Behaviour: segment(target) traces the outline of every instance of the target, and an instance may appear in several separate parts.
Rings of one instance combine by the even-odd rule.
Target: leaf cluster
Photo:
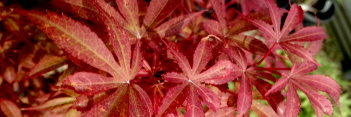
[[[301,7],[293,3],[288,11],[281,9],[271,0],[259,0],[260,4],[250,4],[249,0],[240,1],[210,0],[153,0],[149,1],[137,0],[52,0],[51,4],[56,10],[15,10],[15,12],[25,16],[51,39],[53,43],[63,50],[63,55],[44,55],[24,77],[28,79],[37,77],[64,64],[69,65],[56,85],[58,92],[50,97],[57,97],[39,105],[22,109],[27,111],[36,110],[44,110],[56,106],[63,106],[80,111],[80,116],[110,116],[114,117],[137,116],[145,117],[182,116],[190,117],[215,116],[248,116],[251,110],[259,116],[266,117],[276,117],[280,116],[293,117],[298,116],[300,109],[300,98],[296,92],[300,90],[307,95],[317,116],[333,115],[333,103],[340,107],[339,100],[341,91],[339,85],[331,78],[321,75],[310,75],[309,73],[317,69],[318,65],[314,58],[326,36],[324,29],[318,26],[302,26],[303,12]],[[1,108],[6,103],[12,105],[10,101],[0,99]],[[325,92],[332,100],[319,92]],[[240,10],[232,6],[241,5]],[[227,86],[234,83],[234,89]],[[282,18],[284,14],[288,16],[284,19]]]

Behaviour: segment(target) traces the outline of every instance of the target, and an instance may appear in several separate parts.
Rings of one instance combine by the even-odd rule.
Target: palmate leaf
[[[174,35],[181,31],[182,28],[187,24],[195,17],[203,13],[203,11],[187,14],[189,15],[181,15],[177,17],[171,18],[167,22],[162,23],[183,1],[169,0],[152,0],[150,4],[143,20],[142,25],[138,15],[142,13],[139,11],[138,4],[137,0],[127,1],[129,0],[116,0],[119,12],[110,5],[104,1],[98,0],[92,1],[94,7],[101,13],[104,23],[109,26],[108,30],[114,32],[117,30],[112,28],[120,27],[126,30],[133,35],[138,39],[145,37],[145,30],[152,30],[156,32],[160,37],[164,37]],[[103,18],[105,17],[108,17],[108,19]],[[114,34],[115,36],[118,34]],[[132,40],[134,39],[129,39]]]
[[[81,116],[86,117],[93,117],[97,116],[106,117],[123,117],[127,116],[144,117],[151,117],[153,113],[151,101],[146,92],[141,89],[138,85],[132,84],[131,85],[127,84],[123,84],[118,87],[116,91],[115,91],[110,95],[104,99],[98,102],[92,106],[89,110],[84,112]]]
[[[233,21],[226,20],[226,10],[225,1],[223,0],[210,0],[210,2],[214,10],[217,17],[218,21],[210,19],[207,19],[202,22],[202,26],[207,33],[216,35],[217,36],[230,39],[231,41],[236,43],[237,44],[241,47],[255,54],[259,54],[263,55],[264,53],[268,51],[268,49],[266,45],[261,41],[260,40],[250,36],[246,36],[241,34],[238,33],[240,33],[251,30],[256,29],[254,25],[253,25],[248,21],[244,19],[246,18],[239,17],[237,18]],[[265,21],[268,19],[266,14],[268,14],[266,10],[261,10],[263,11],[251,13],[244,17],[246,17],[263,20]],[[229,22],[228,26],[227,22]]]
[[[99,74],[86,72],[79,72],[67,77],[63,83],[63,88],[68,88],[73,89],[76,93],[84,95],[91,95],[109,91],[115,88],[115,91],[112,95],[99,97],[101,100],[93,103],[94,106],[82,113],[82,116],[136,116],[149,117],[153,115],[152,104],[150,99],[146,92],[135,83],[130,83],[134,78],[141,68],[141,61],[142,59],[140,49],[140,42],[136,42],[132,53],[132,45],[129,39],[134,37],[116,25],[107,25],[114,29],[112,33],[110,42],[111,42],[119,61],[117,63],[111,53],[98,36],[87,27],[63,15],[58,15],[49,11],[46,15],[39,13],[24,12],[23,14],[27,15],[31,20],[36,22],[45,33],[60,47],[73,56],[96,68],[108,73],[113,77],[107,76],[103,76]],[[111,18],[106,15],[106,19]],[[81,98],[77,98],[78,103]]]
[[[224,51],[228,56],[238,67],[234,71],[239,72],[236,74],[240,74],[240,85],[238,94],[237,103],[238,116],[242,116],[247,113],[252,105],[252,87],[255,86],[258,90],[264,97],[267,101],[270,106],[278,113],[283,113],[282,108],[280,104],[284,99],[284,98],[279,91],[279,93],[274,93],[273,95],[269,96],[264,96],[264,94],[268,91],[271,86],[272,85],[265,81],[260,79],[260,78],[264,78],[268,80],[272,79],[272,81],[275,81],[275,78],[268,72],[259,71],[255,70],[259,67],[253,66],[254,62],[251,58],[250,60],[251,55],[246,51],[240,48],[236,47],[229,47],[224,49]]]
[[[215,110],[219,107],[220,99],[215,93],[200,84],[205,82],[209,84],[223,84],[234,79],[233,71],[234,67],[232,63],[226,60],[222,60],[218,62],[207,70],[202,70],[205,68],[211,57],[211,49],[209,43],[209,39],[212,35],[205,37],[201,40],[196,49],[193,58],[193,63],[191,68],[187,59],[184,55],[172,48],[168,49],[173,56],[171,57],[177,62],[183,73],[170,72],[162,75],[163,79],[169,82],[178,83],[178,85],[168,91],[165,98],[164,98],[156,116],[162,116],[166,115],[170,113],[176,113],[175,107],[180,107],[183,101],[187,100],[185,117],[199,115],[204,116],[204,112],[200,105],[200,98],[210,109]]]
[[[94,67],[104,71],[116,77],[118,72],[120,68],[113,57],[113,56],[98,36],[87,27],[82,24],[71,19],[66,16],[62,15],[56,15],[55,13],[49,12],[45,15],[41,13],[26,12],[25,15],[29,16],[30,19],[40,25],[40,29],[44,32],[61,48],[65,50],[75,57],[81,60]]]
[[[324,32],[323,28],[314,26],[310,27],[305,27],[296,31],[295,33],[289,34],[291,32],[301,24],[303,19],[303,13],[302,8],[294,4],[292,5],[290,11],[289,9],[288,15],[281,30],[281,22],[282,12],[272,0],[266,0],[266,4],[269,9],[272,22],[272,26],[261,20],[252,19],[250,20],[254,25],[258,27],[260,32],[262,32],[268,44],[272,49],[275,44],[279,44],[282,49],[286,51],[291,59],[293,58],[291,54],[293,54],[307,61],[314,62],[316,63],[314,59],[312,54],[305,48],[294,43],[297,42],[313,42],[322,40],[327,37]],[[291,60],[295,62],[297,60]]]
[[[333,107],[330,101],[324,96],[318,93],[318,90],[327,93],[339,106],[339,99],[341,91],[339,86],[335,81],[328,77],[321,75],[304,75],[316,69],[316,64],[306,62],[301,64],[294,64],[291,71],[289,75],[285,75],[275,83],[273,87],[266,93],[266,95],[283,90],[287,86],[288,86],[286,106],[285,113],[286,116],[290,116],[294,117],[298,115],[300,106],[299,103],[300,103],[299,98],[297,95],[296,90],[299,89],[306,94],[308,98],[312,104],[317,113],[320,110],[326,114],[331,115],[333,111]]]

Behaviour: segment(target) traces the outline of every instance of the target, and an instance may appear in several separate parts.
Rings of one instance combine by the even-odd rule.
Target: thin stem
[[[277,42],[275,42],[269,50],[259,62],[255,64],[257,65],[261,64],[266,57],[270,54],[275,46],[276,46]]]

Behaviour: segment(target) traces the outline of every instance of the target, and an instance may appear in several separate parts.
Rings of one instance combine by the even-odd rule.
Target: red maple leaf
[[[303,18],[303,12],[302,8],[293,3],[289,11],[286,19],[283,25],[281,25],[281,21],[283,13],[278,7],[272,0],[266,0],[266,4],[269,9],[270,14],[272,22],[272,25],[269,24],[261,20],[251,19],[250,20],[254,25],[258,27],[260,32],[262,32],[266,40],[267,46],[271,47],[270,51],[266,53],[266,56],[271,53],[269,52],[278,45],[287,52],[289,56],[292,61],[297,62],[294,56],[297,56],[302,59],[316,63],[311,53],[308,49],[304,48],[304,42],[317,42],[326,38],[327,37],[322,27],[313,26],[305,27],[300,29],[296,29],[302,22]],[[293,33],[291,32],[295,29],[295,32]]]
[[[263,95],[265,99],[276,112],[281,113],[281,107],[279,107],[279,104],[284,100],[283,96],[279,93],[275,93],[270,96],[264,96],[264,95],[272,85],[266,81],[259,78],[264,78],[269,81],[275,82],[276,80],[272,75],[270,72],[265,71],[261,71],[260,69],[264,69],[266,68],[259,67],[255,64],[251,57],[252,56],[249,52],[242,49],[238,47],[229,47],[224,49],[224,51],[233,62],[234,62],[238,67],[234,70],[240,74],[240,84],[237,101],[237,105],[238,115],[241,116],[245,114],[250,109],[252,102],[252,85],[254,85],[259,92]]]
[[[331,115],[333,111],[333,106],[329,100],[324,96],[318,93],[318,90],[327,93],[339,106],[339,99],[341,91],[339,86],[336,81],[326,76],[320,75],[305,75],[308,73],[314,71],[317,67],[314,63],[305,62],[300,64],[294,64],[289,74],[282,74],[283,77],[276,82],[273,86],[266,94],[266,95],[283,90],[286,86],[288,87],[287,94],[287,98],[284,115],[288,117],[293,117],[297,116],[300,110],[300,102],[299,97],[297,94],[297,89],[299,89],[306,94],[312,105],[316,113],[316,114],[320,115],[322,111],[326,114]]]
[[[211,67],[205,70],[207,64],[210,60],[212,56],[211,53],[211,49],[209,43],[213,36],[209,35],[209,36],[203,38],[198,45],[193,56],[193,63],[191,68],[188,59],[184,55],[172,48],[169,49],[173,59],[177,62],[183,73],[173,72],[169,72],[162,75],[163,79],[169,82],[178,83],[178,85],[168,90],[166,95],[162,102],[162,105],[159,107],[157,116],[160,116],[171,113],[176,113],[175,107],[181,106],[186,99],[186,112],[185,116],[204,116],[204,114],[201,103],[200,99],[202,99],[209,108],[215,110],[217,109],[220,103],[220,98],[213,92],[209,89],[204,86],[203,87],[203,83],[210,84],[223,84],[234,79],[236,74],[232,70],[236,68],[229,60],[221,60]]]
[[[140,49],[140,43],[136,42],[133,53],[132,50],[132,45],[130,41],[134,37],[122,29],[114,27],[114,28],[118,35],[111,35],[111,40],[115,55],[119,58],[117,63],[112,54],[99,37],[86,26],[63,15],[58,15],[49,11],[46,15],[39,13],[31,13],[27,12],[26,15],[30,16],[30,19],[38,24],[43,31],[61,48],[68,52],[73,56],[98,69],[107,72],[111,76],[105,76],[100,74],[88,72],[79,72],[67,77],[63,83],[63,87],[67,87],[72,89],[78,93],[84,95],[92,95],[105,92],[106,91],[118,88],[112,94],[104,97],[100,97],[101,101],[94,102],[94,106],[82,114],[82,116],[94,116],[109,115],[117,116],[134,115],[151,116],[153,113],[151,100],[145,91],[136,84],[131,82],[135,77],[141,68],[141,61],[142,59]]]

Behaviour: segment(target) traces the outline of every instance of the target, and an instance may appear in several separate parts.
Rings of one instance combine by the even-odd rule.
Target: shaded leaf
[[[17,74],[13,66],[10,66],[6,67],[6,68],[3,74],[3,76],[4,80],[8,82],[8,83],[12,83],[16,80]]]
[[[42,104],[35,106],[21,109],[24,110],[47,110],[54,107],[66,104],[73,103],[71,102],[75,101],[75,98],[71,97],[58,97],[60,98],[56,98],[49,100]]]
[[[183,103],[184,99],[185,101],[188,94],[189,96],[189,91],[187,91],[187,89],[189,85],[188,83],[183,83],[181,84],[176,86],[168,90],[166,95],[165,96],[162,101],[162,105],[158,108],[158,111],[156,117],[159,117],[164,115],[168,113],[176,113],[176,112],[175,108],[180,106]]]
[[[255,54],[263,55],[268,51],[268,47],[261,41],[255,38],[250,36],[240,35],[234,35],[236,36],[232,36],[229,38],[235,42],[241,46],[239,47],[241,47]]]
[[[197,93],[209,108],[215,111],[217,110],[218,107],[219,109],[220,103],[220,98],[215,93],[203,86],[198,86],[196,90]]]
[[[161,38],[164,37],[165,37],[178,34],[183,28],[185,26],[189,23],[196,17],[202,14],[205,11],[200,11],[198,12],[193,13],[186,15],[182,15],[171,19],[161,24],[161,25],[154,29],[158,34]]]
[[[265,81],[260,79],[257,79],[255,85],[256,89],[262,94],[267,101],[269,105],[273,108],[278,115],[282,115],[284,112],[284,108],[283,108],[281,103],[285,102],[284,101],[284,96],[279,92],[274,93],[267,96],[264,95],[268,93],[267,92],[272,88],[272,85]]]
[[[139,11],[138,4],[137,0],[116,0],[116,2],[118,6],[120,12],[124,17],[128,24],[129,25],[125,26],[127,30],[132,31],[135,36],[140,37],[141,37],[140,27],[139,18]]]
[[[143,22],[146,27],[151,28],[156,26],[159,24],[166,18],[184,1],[182,0],[152,0],[150,3],[150,4],[145,15]]]
[[[55,69],[59,67],[64,64],[66,59],[65,57],[60,57],[51,55],[47,55],[40,59],[40,60],[31,70],[29,73],[28,77],[30,78],[37,77],[37,76],[45,73]]]
[[[270,107],[260,103],[257,101],[253,100],[251,108],[258,116],[259,117],[279,117],[275,111]]]
[[[22,114],[20,110],[16,104],[11,101],[4,99],[0,99],[0,107],[5,116],[10,117],[22,117]]]
[[[84,117],[97,116],[130,116],[147,117],[151,117],[153,113],[152,114],[153,111],[151,106],[151,102],[150,98],[146,95],[146,92],[142,90],[139,86],[134,84],[129,85],[127,84],[123,84],[125,85],[120,85],[117,89],[117,90],[107,97],[96,103],[91,108],[91,109],[81,114],[83,115],[80,115]]]
[[[218,21],[209,19],[204,21],[203,20],[203,25],[202,25],[204,29],[207,33],[216,35],[222,37],[224,37],[225,34],[223,34],[223,29]]]
[[[121,82],[119,82],[115,79],[111,77],[106,77],[95,73],[85,72],[78,72],[66,78],[62,85],[64,87],[71,88],[76,92],[80,94],[84,94],[89,95],[99,93],[106,91],[110,89],[117,88],[120,84],[121,86]]]
[[[115,61],[112,54],[110,52],[98,36],[87,27],[82,24],[71,19],[63,15],[61,16],[51,12],[49,12],[45,15],[41,13],[29,12],[24,13],[33,21],[40,25],[40,29],[47,33],[50,38],[54,40],[57,45],[68,52],[73,56],[79,59],[96,68],[100,69],[109,73],[114,76],[116,76],[116,71],[118,71],[119,65]]]
[[[212,0],[208,1],[210,2],[215,12],[220,23],[220,27],[221,26],[223,30],[222,31],[226,30],[226,21],[225,16],[226,18],[226,13],[225,0]]]

